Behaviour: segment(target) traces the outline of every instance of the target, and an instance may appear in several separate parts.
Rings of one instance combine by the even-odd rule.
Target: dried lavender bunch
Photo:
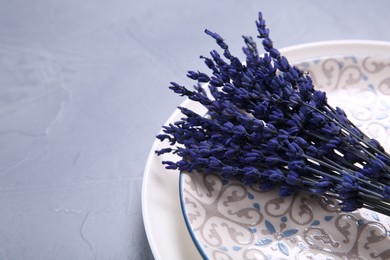
[[[242,63],[239,59],[231,54],[228,46],[218,34],[208,30],[204,31],[214,39],[222,50],[222,55],[214,50],[210,52],[211,58],[200,56],[211,71],[211,75],[197,71],[189,71],[187,76],[197,82],[193,91],[172,81],[170,88],[176,93],[200,103],[207,108],[207,116],[200,115],[184,107],[178,107],[184,116],[180,121],[163,127],[163,133],[156,137],[162,141],[168,140],[171,146],[155,152],[159,155],[173,153],[182,157],[178,162],[162,161],[166,168],[183,171],[208,173],[217,172],[224,178],[237,179],[248,185],[257,185],[266,190],[278,186],[282,197],[301,191],[329,196],[339,200],[343,211],[351,211],[364,207],[386,214],[390,216],[390,157],[377,141],[368,137],[348,119],[342,109],[331,107],[327,102],[326,93],[316,90],[309,75],[288,62],[273,45],[261,13],[256,24],[265,53],[259,54],[256,44],[251,37],[244,37],[246,62]],[[208,94],[202,86],[208,86]]]

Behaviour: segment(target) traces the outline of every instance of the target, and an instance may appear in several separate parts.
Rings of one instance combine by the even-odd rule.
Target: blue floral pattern
[[[300,193],[286,198],[280,198],[275,190],[264,192],[255,186],[246,186],[235,181],[226,181],[215,175],[181,173],[181,196],[183,211],[189,229],[202,255],[207,259],[335,259],[390,259],[390,251],[388,247],[390,240],[390,218],[365,209],[349,213],[341,212],[336,202],[328,199]],[[390,148],[390,58],[364,57],[346,57],[340,56],[302,62],[300,67],[310,72],[317,88],[327,92],[331,104],[342,106],[348,116],[360,128],[383,144],[385,148]]]

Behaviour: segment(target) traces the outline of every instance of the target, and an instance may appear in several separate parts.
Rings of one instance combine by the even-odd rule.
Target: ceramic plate
[[[255,186],[247,187],[236,181],[221,180],[217,175],[204,175],[195,172],[181,174],[181,183],[180,187],[183,211],[190,232],[202,256],[208,259],[359,259],[390,259],[389,242],[390,218],[372,211],[362,210],[351,213],[341,212],[336,201],[302,193],[286,198],[280,198],[276,189],[269,192],[263,192]],[[339,55],[337,56],[319,57],[301,62],[297,65],[310,73],[316,88],[327,92],[329,103],[342,107],[352,121],[369,135],[380,141],[385,147],[390,148],[390,56]]]
[[[367,225],[372,222],[378,223],[380,215],[369,212],[344,218],[337,209],[324,207],[322,213],[312,210],[323,207],[323,201],[310,197],[301,196],[283,200],[283,202],[271,201],[276,196],[270,193],[264,194],[254,188],[241,186],[233,183],[218,183],[218,179],[214,177],[215,187],[210,180],[194,179],[183,175],[181,190],[179,186],[179,173],[165,170],[160,160],[173,159],[156,157],[154,151],[166,145],[156,141],[151,148],[144,172],[142,199],[143,218],[148,239],[153,253],[156,259],[202,259],[202,257],[217,258],[222,255],[235,259],[235,252],[243,258],[244,252],[248,259],[255,259],[262,254],[277,260],[279,255],[286,259],[299,253],[299,247],[306,250],[306,259],[331,251],[339,254],[330,254],[335,260],[345,249],[351,254],[360,250],[354,241],[363,241],[345,233],[352,232],[372,239],[366,246],[372,248],[382,242],[372,242],[380,239],[388,225],[385,221],[380,225]],[[353,41],[339,41],[308,44],[281,50],[291,62],[297,62],[313,71],[320,88],[332,88],[336,81],[338,85],[328,95],[331,101],[342,107],[348,104],[349,113],[356,117],[369,134],[380,137],[380,141],[388,146],[386,138],[388,120],[386,111],[378,112],[385,108],[389,86],[383,75],[374,78],[378,81],[382,76],[383,82],[376,81],[369,85],[360,85],[353,81],[363,82],[374,74],[381,75],[388,72],[390,61],[384,57],[390,56],[390,44],[381,42]],[[243,221],[241,214],[231,213],[237,206],[237,202],[229,202],[224,206],[223,196],[230,200],[228,193],[233,192],[245,210],[241,213],[249,216],[249,220]],[[325,226],[337,231],[341,228],[345,232],[333,237],[329,234],[329,240],[319,230]],[[198,183],[204,186],[199,191],[208,194],[209,200],[201,200],[190,183]],[[236,225],[237,232],[246,225],[247,229],[241,234],[229,229],[221,221],[226,218]],[[198,105],[186,100],[181,106],[187,107],[200,113],[205,112]],[[187,196],[204,208],[197,213],[186,201]],[[166,123],[177,121],[182,116],[175,110]],[[203,220],[217,219],[215,224],[220,226],[209,229]],[[207,232],[208,229],[216,238],[202,238],[201,232]],[[304,240],[305,234],[312,237],[317,244]],[[374,256],[387,252],[366,251]],[[184,219],[181,208],[180,193],[183,197]],[[253,240],[255,251],[250,251],[250,240]],[[333,243],[339,251],[327,249]],[[221,202],[224,208],[210,207]],[[192,213],[201,215],[196,220],[192,218]],[[354,231],[346,227],[353,225],[358,229]],[[352,245],[352,249],[345,248],[344,243]],[[207,193],[211,184],[213,193]],[[362,68],[364,59],[367,66]],[[271,251],[263,250],[267,246]],[[379,60],[384,63],[374,63]],[[215,242],[222,237],[221,242]],[[261,194],[262,198],[255,198]],[[338,239],[335,243],[332,239]],[[303,234],[305,229],[310,228]]]

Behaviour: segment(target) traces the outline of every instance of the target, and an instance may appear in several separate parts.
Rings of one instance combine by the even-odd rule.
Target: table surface
[[[251,0],[181,1],[177,0],[153,1],[116,0],[110,1],[51,1],[47,0],[27,1],[0,1],[0,231],[0,259],[154,259],[144,231],[141,207],[141,196],[143,173],[147,157],[156,133],[182,99],[168,91],[169,82],[174,81],[186,84],[192,82],[184,76],[187,70],[205,69],[200,57],[216,47],[213,41],[203,33],[206,28],[216,31],[226,39],[233,52],[240,57],[243,43],[241,35],[256,35],[255,22],[258,11],[262,11],[268,23],[276,47],[280,48],[309,42],[352,39],[390,41],[390,2],[386,0],[311,1],[295,0],[255,1]]]

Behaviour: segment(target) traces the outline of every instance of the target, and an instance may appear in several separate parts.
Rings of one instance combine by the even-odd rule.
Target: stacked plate
[[[264,192],[255,187],[246,186],[234,181],[227,182],[214,175],[188,174],[165,170],[161,163],[162,159],[167,160],[176,158],[158,157],[153,152],[166,145],[156,141],[151,149],[145,170],[142,199],[144,223],[151,248],[156,259],[334,259],[390,259],[389,241],[390,218],[372,211],[363,209],[352,213],[341,212],[335,202],[324,198],[301,194],[286,198],[279,198],[277,191]],[[376,138],[390,152],[390,43],[359,41],[339,41],[309,44],[288,48],[281,52],[291,61],[310,73],[317,88],[327,93],[329,103],[344,109],[350,119],[370,136]],[[187,100],[181,105],[201,114],[205,112],[204,108]],[[178,120],[181,116],[178,110],[168,118],[167,124]]]

